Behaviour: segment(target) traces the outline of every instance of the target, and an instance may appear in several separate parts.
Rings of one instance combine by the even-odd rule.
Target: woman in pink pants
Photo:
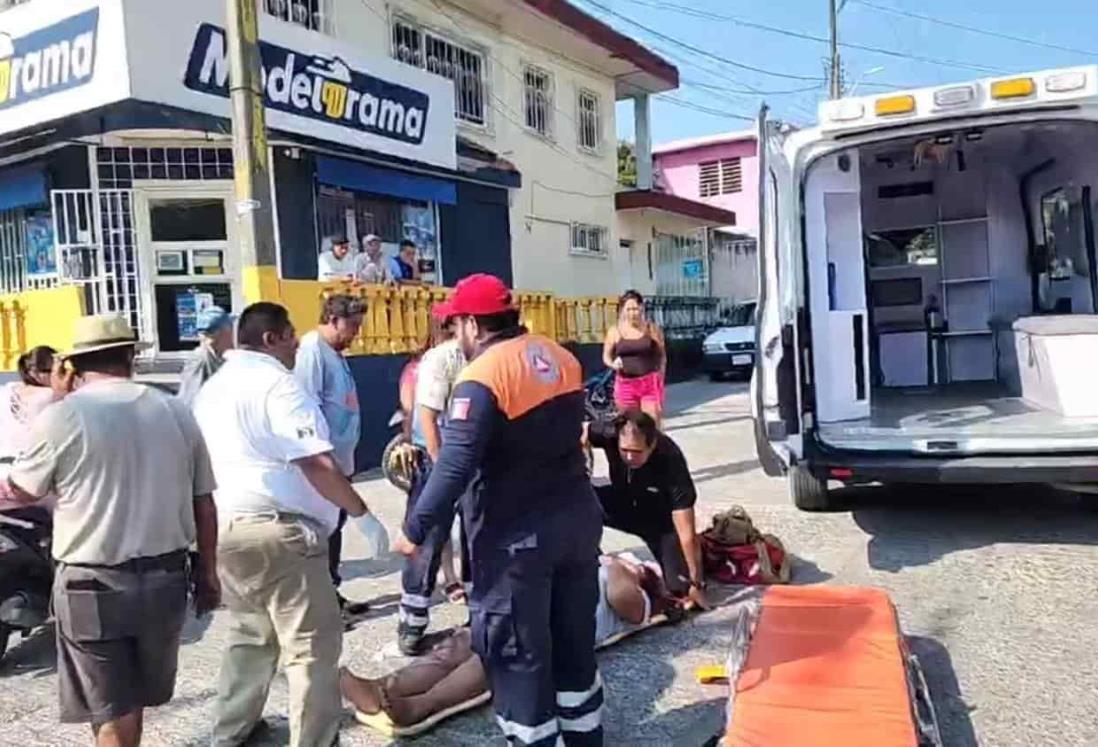
[[[617,324],[608,331],[604,342],[603,361],[617,372],[615,383],[615,402],[619,410],[638,409],[648,413],[659,425],[664,405],[664,381],[667,357],[664,336],[658,326],[646,319],[643,298],[636,290],[629,290],[619,299]]]

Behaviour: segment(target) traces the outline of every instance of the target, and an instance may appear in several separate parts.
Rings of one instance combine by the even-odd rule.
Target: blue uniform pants
[[[433,593],[440,566],[442,551],[450,536],[450,527],[439,526],[432,529],[419,549],[414,555],[405,559],[402,574],[402,593],[399,612],[400,627],[422,632],[428,627],[430,598]],[[430,474],[430,465],[424,465],[417,470],[413,477],[407,503],[406,517],[412,512]]]
[[[528,531],[499,542],[471,539],[474,582],[471,602],[472,644],[486,668],[498,722],[510,744],[539,747],[559,744],[561,738],[566,745],[602,745],[603,690],[595,658],[595,610],[597,602],[598,543],[602,525],[596,507],[554,516],[534,511],[537,518]]]

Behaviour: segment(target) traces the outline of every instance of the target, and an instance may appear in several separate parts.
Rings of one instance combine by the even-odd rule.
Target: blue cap
[[[212,306],[202,310],[198,315],[196,326],[198,332],[212,335],[233,323],[233,317],[220,307],[216,306]]]

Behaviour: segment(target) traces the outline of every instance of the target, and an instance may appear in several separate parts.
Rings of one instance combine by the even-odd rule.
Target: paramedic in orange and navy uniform
[[[554,341],[524,330],[505,283],[490,275],[473,275],[458,283],[448,307],[469,363],[455,385],[438,460],[394,548],[411,555],[436,526],[450,527],[459,498],[469,544],[472,585],[470,600],[473,647],[486,666],[499,726],[511,745],[601,745],[603,690],[594,655],[599,540],[602,529],[601,512],[588,478],[580,441],[584,413],[581,368],[576,359]]]

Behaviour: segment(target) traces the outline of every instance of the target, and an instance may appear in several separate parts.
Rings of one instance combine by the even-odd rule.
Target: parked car
[[[703,368],[715,382],[731,374],[750,378],[755,362],[755,320],[756,302],[752,301],[735,306],[728,313],[723,326],[707,336],[703,344]]]

